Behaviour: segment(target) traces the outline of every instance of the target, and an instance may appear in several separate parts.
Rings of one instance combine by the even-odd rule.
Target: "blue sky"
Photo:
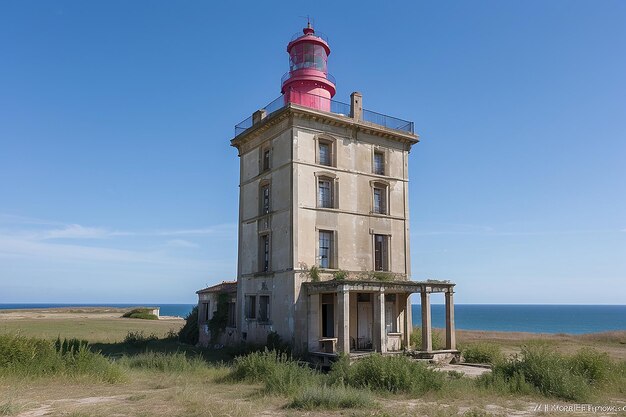
[[[236,276],[238,165],[236,150],[228,145],[236,124],[280,94],[280,77],[287,69],[286,43],[307,21],[300,16],[312,15],[317,30],[329,35],[332,51],[328,66],[338,82],[337,100],[347,102],[352,91],[362,91],[365,108],[414,121],[421,140],[410,155],[412,279],[450,279],[457,282],[457,303],[624,303],[626,292],[626,7],[625,1],[550,1],[314,2],[273,2],[53,1],[3,1],[0,7],[0,302],[194,302],[197,288]]]

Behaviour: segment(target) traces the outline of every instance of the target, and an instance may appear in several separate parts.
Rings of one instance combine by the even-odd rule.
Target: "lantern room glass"
[[[321,45],[303,42],[293,46],[290,51],[290,71],[294,71],[305,68],[316,69],[324,73],[327,73],[327,61],[328,57],[325,48]]]

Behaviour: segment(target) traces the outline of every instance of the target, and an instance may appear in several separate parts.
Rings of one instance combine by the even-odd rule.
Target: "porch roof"
[[[450,281],[431,280],[423,281],[373,281],[351,280],[328,280],[330,281],[310,282],[306,282],[302,284],[307,290],[309,294],[329,292],[335,292],[338,290],[360,292],[374,292],[383,291],[387,293],[447,293],[445,292],[453,293],[455,284]]]

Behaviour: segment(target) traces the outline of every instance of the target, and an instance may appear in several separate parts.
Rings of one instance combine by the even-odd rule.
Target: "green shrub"
[[[606,353],[602,353],[590,348],[583,348],[576,353],[570,360],[570,365],[573,373],[581,376],[586,379],[589,384],[596,385],[607,381],[610,379],[613,368],[616,368]]]
[[[280,352],[287,353],[287,354],[291,353],[291,347],[288,343],[283,340],[277,332],[273,331],[268,334],[266,344],[267,350]]]
[[[442,331],[433,329],[431,334],[432,350],[440,350],[445,348],[445,338]],[[422,345],[422,333],[420,327],[413,327],[410,337],[410,344],[415,350],[420,350]]]
[[[314,384],[320,378],[314,371],[307,367],[302,366],[287,354],[274,351],[266,350],[262,352],[255,352],[244,356],[240,356],[235,359],[234,368],[230,376],[232,380],[238,381],[257,382],[265,382],[265,392],[273,394],[295,394],[305,386]]]
[[[158,320],[158,318],[156,315],[149,313],[134,313],[130,315],[129,318],[137,319],[152,320]]]
[[[361,390],[340,385],[331,387],[324,385],[320,387],[311,386],[306,387],[298,394],[294,397],[292,401],[289,405],[290,408],[302,409],[306,410],[323,409],[332,410],[348,408],[364,408],[372,406],[374,403],[369,392],[365,390]]]
[[[123,314],[122,317],[127,318],[135,318],[142,319],[157,320],[158,318],[157,316],[151,313],[153,309],[145,308],[137,308]]]
[[[387,272],[375,271],[371,273],[373,280],[384,281],[382,282],[390,281],[393,279],[393,275]]]
[[[485,342],[478,342],[480,343],[471,344],[462,348],[462,355],[465,361],[469,363],[492,364],[503,362],[505,357],[501,350],[501,347],[497,344]]]
[[[179,334],[179,341],[183,343],[189,344],[195,346],[198,342],[199,338],[198,315],[198,308],[199,307],[195,306],[185,319],[186,321],[184,326],[180,329]]]
[[[334,280],[341,281],[346,280],[348,276],[348,274],[346,271],[342,270],[337,270],[339,271],[334,272],[333,277]]]
[[[73,340],[61,342],[58,338],[56,342],[18,336],[0,335],[0,375],[13,375],[22,377],[63,376],[75,377],[84,375],[88,375],[98,381],[114,383],[124,379],[124,374],[118,366],[110,362],[99,353],[91,351],[85,342]]]
[[[80,340],[75,338],[70,339],[64,338],[62,342],[59,336],[54,343],[55,348],[57,352],[64,354],[68,352],[73,352],[77,351],[81,348],[87,347],[89,345],[88,341],[84,340]]]
[[[155,334],[145,335],[143,331],[129,331],[125,337],[123,343],[130,345],[134,347],[145,347],[149,342],[154,341],[159,339]]]
[[[367,388],[378,391],[387,391],[393,393],[401,393],[422,394],[428,391],[441,389],[444,382],[445,375],[429,368],[423,363],[415,361],[403,356],[383,356],[379,354],[373,354],[352,364],[347,371],[347,376],[343,376],[348,385],[359,388]]]
[[[320,280],[320,276],[319,267],[315,265],[313,265],[308,272],[312,282],[319,282]]]
[[[483,375],[478,379],[478,383],[502,392],[518,393],[527,394],[531,392],[538,392],[546,396],[581,402],[589,400],[593,395],[595,386],[609,382],[612,377],[610,370],[616,367],[607,356],[591,350],[583,349],[573,356],[565,356],[544,344],[535,344],[523,347],[520,356],[495,364],[492,373]]]

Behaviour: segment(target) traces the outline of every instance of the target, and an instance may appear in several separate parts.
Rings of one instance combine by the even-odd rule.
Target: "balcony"
[[[272,101],[261,109],[266,112],[265,118],[285,107],[287,103],[299,105],[346,117],[350,117],[351,113],[351,105],[319,96],[311,94],[290,91],[288,96],[282,95]],[[364,109],[363,108],[361,120],[390,129],[396,130],[407,133],[414,134],[414,122],[401,119]],[[235,138],[253,126],[253,117],[250,116],[235,126]],[[298,97],[293,97],[295,93]]]
[[[300,72],[290,71],[286,73],[281,77],[281,88],[285,83],[286,81],[292,78],[300,75]],[[323,73],[323,76],[321,75],[322,71],[320,71],[320,77],[325,78],[329,81],[336,86],[336,81],[334,77],[329,73]],[[318,70],[314,63],[303,63],[299,69],[309,69]],[[310,76],[310,73],[305,75]]]

